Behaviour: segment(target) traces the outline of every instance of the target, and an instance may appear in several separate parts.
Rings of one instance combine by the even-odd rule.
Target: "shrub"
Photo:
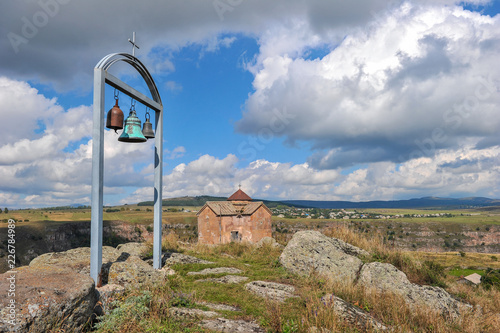
[[[191,293],[175,292],[173,292],[169,302],[169,305],[173,307],[181,307],[192,308],[196,305],[193,299],[193,294]]]
[[[111,312],[102,317],[100,322],[95,325],[97,329],[107,332],[115,332],[116,329],[127,322],[138,322],[148,313],[152,297],[151,292],[147,290],[138,295],[126,298],[123,303],[113,302],[112,306],[116,306]]]
[[[488,268],[485,273],[481,280],[483,287],[488,290],[492,287],[496,288],[496,289],[500,290],[500,269],[496,270],[491,269],[493,268]]]
[[[172,232],[163,238],[162,246],[162,250],[165,251],[174,251],[174,252],[178,250],[179,246],[178,242],[179,240],[179,236],[173,232]]]

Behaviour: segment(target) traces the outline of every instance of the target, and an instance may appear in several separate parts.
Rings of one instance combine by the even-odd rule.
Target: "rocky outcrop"
[[[100,316],[105,314],[109,312],[112,308],[112,303],[117,300],[123,295],[125,291],[125,287],[120,285],[112,284],[107,284],[103,286],[96,288],[99,296],[99,301],[95,309],[96,314]]]
[[[241,311],[241,309],[237,307],[229,305],[223,304],[219,304],[204,302],[199,302],[198,304],[208,307],[210,309],[220,311],[231,311],[235,312],[237,311]]]
[[[339,281],[354,281],[357,273],[362,265],[362,261],[352,254],[363,255],[367,255],[367,252],[344,242],[326,236],[317,231],[300,231],[295,234],[288,244],[279,258],[282,266],[294,273],[302,275],[307,275],[315,271],[321,275],[325,275],[334,280]]]
[[[130,242],[132,243],[127,243],[118,245],[116,249],[121,252],[129,254],[131,256],[136,256],[142,258],[140,259],[145,259],[152,250],[151,246],[145,243]]]
[[[288,298],[294,297],[295,287],[289,285],[272,282],[262,281],[253,281],[245,285],[245,288],[249,291],[261,297],[280,302],[284,302]]]
[[[196,319],[203,318],[214,318],[220,315],[216,312],[212,311],[205,311],[198,309],[194,309],[179,307],[171,307],[173,308],[169,308],[169,314],[173,317],[185,319],[184,318]]]
[[[84,247],[80,248],[72,249],[64,252],[46,253],[34,259],[30,262],[29,266],[34,268],[51,267],[58,267],[72,270],[84,275],[90,275],[90,247]],[[130,255],[123,253],[112,247],[107,246],[103,246],[102,251],[102,282],[103,284],[107,283],[109,269],[112,263],[125,260]]]
[[[124,261],[112,263],[109,269],[108,278],[108,283],[112,284],[116,284],[124,286],[135,285],[150,282],[164,280],[167,274],[166,271],[158,270],[155,269],[137,256],[131,256]]]
[[[248,277],[231,275],[227,275],[219,278],[210,278],[198,280],[194,281],[197,282],[212,282],[226,284],[237,284],[242,282],[248,280]]]
[[[402,296],[410,307],[422,305],[428,306],[446,316],[453,318],[458,318],[463,311],[472,310],[471,306],[462,302],[458,301],[442,288],[430,286],[421,286],[410,282],[407,278],[406,274],[390,264],[386,263],[373,262],[365,265],[361,268],[358,284],[367,287],[375,288],[384,292],[390,292]]]
[[[322,301],[325,306],[332,307],[336,314],[345,321],[354,326],[359,328],[364,332],[369,330],[382,331],[387,331],[389,327],[387,327],[379,321],[374,318],[367,312],[351,304],[332,294],[332,295],[323,296]]]
[[[169,266],[175,264],[213,264],[213,262],[208,261],[191,256],[179,253],[164,253],[162,259],[162,263],[167,265]]]
[[[230,267],[219,267],[215,268],[209,268],[196,272],[188,272],[187,275],[200,275],[219,274],[239,274],[243,272],[243,271],[236,268]]]
[[[218,318],[213,320],[204,320],[200,322],[200,326],[205,328],[216,332],[233,333],[264,333],[267,331],[262,328],[256,323],[251,321],[238,320],[234,320],[223,318]]]
[[[46,332],[60,329],[69,332],[79,332],[90,323],[94,308],[98,296],[92,279],[87,275],[80,274],[60,267],[24,267],[16,269],[15,280],[15,306],[17,317],[17,323],[13,327],[10,323],[0,322],[0,332]],[[10,299],[6,295],[0,298],[0,312],[2,319],[8,318]],[[13,274],[8,272],[0,276],[0,291],[9,290],[10,281],[7,279]]]
[[[337,239],[330,238],[315,231],[302,231],[296,233],[285,249],[280,257],[280,261],[285,268],[295,273],[305,275],[314,270],[320,274],[338,282],[351,282],[367,288],[374,288],[380,291],[387,292],[402,296],[407,304],[411,307],[424,305],[450,318],[457,318],[465,311],[472,310],[471,306],[457,300],[442,288],[430,286],[422,286],[412,283],[407,279],[406,274],[390,264],[376,262],[363,264],[357,256],[369,257],[367,252]],[[371,327],[378,330],[383,329],[382,324],[367,317],[363,317],[361,310],[351,306],[347,303],[340,299],[334,298],[333,302],[335,310],[341,317],[350,322],[357,322],[357,326]]]
[[[16,234],[16,258],[18,266],[28,265],[35,258],[40,255],[51,252],[59,252],[86,246],[90,243],[90,222],[65,222],[39,221],[36,223],[17,223],[15,228],[19,231]],[[149,227],[144,225],[131,224],[126,222],[114,221],[103,221],[103,244],[117,246],[119,243],[143,241],[152,237],[152,233],[148,231]],[[0,257],[7,252],[7,248],[4,244],[7,239],[6,224],[0,225]],[[0,273],[7,272],[8,268],[4,262],[0,260]]]

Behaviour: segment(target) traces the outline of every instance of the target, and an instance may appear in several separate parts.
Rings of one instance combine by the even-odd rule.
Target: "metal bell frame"
[[[93,129],[92,134],[93,141],[92,146],[92,179],[91,202],[91,234],[90,275],[94,280],[96,286],[100,286],[102,282],[101,278],[102,260],[103,226],[103,199],[104,157],[104,120],[105,116],[104,105],[105,88],[106,84],[133,98],[151,109],[155,111],[155,128],[156,126],[154,161],[154,212],[153,253],[153,266],[156,270],[161,268],[162,205],[162,191],[163,183],[162,178],[163,170],[163,105],[156,85],[150,73],[141,61],[134,56],[127,53],[114,53],[106,56],[99,61],[94,69]],[[124,62],[131,66],[142,76],[150,91],[151,98],[136,90],[108,72],[111,66],[119,62]]]

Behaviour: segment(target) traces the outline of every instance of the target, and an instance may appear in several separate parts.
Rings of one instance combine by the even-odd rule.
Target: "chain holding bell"
[[[143,132],[144,137],[146,137],[148,139],[155,138],[155,134],[153,130],[152,124],[150,121],[150,115],[148,111],[146,111],[146,117],[145,122],[143,125],[142,134]]]
[[[118,139],[118,141],[135,143],[138,142],[146,142],[147,140],[143,134],[141,130],[141,121],[137,116],[135,110],[135,103],[132,103],[129,115],[125,121],[124,129],[122,133]]]

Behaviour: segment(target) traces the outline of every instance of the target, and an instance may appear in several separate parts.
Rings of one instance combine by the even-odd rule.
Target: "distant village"
[[[279,206],[275,208],[270,208],[272,215],[280,218],[293,219],[297,218],[318,219],[343,219],[347,220],[352,219],[387,219],[410,218],[448,217],[453,217],[452,213],[408,214],[404,214],[386,215],[374,212],[368,212],[355,210],[335,209],[305,208],[299,208],[284,206]],[[197,210],[192,210],[181,208],[182,209],[173,208],[164,209],[165,212],[175,212],[179,211],[187,213],[190,212],[197,212]],[[466,215],[475,215],[474,213]]]
[[[407,214],[385,215],[379,213],[369,212],[361,212],[356,210],[350,211],[343,209],[330,209],[308,208],[297,208],[280,206],[282,207],[271,208],[273,215],[282,218],[291,218],[326,219],[386,219],[409,218],[440,217],[452,217],[452,214],[448,213],[416,214]]]

